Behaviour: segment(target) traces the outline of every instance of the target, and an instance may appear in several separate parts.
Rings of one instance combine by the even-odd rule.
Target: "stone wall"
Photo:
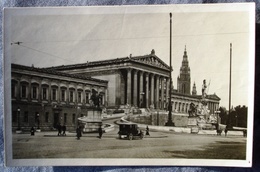
[[[151,115],[151,120],[152,125],[155,125],[164,126],[165,124],[168,120],[168,112],[152,112]],[[184,114],[173,114],[172,117],[174,123],[176,127],[187,127],[188,123],[188,115]]]

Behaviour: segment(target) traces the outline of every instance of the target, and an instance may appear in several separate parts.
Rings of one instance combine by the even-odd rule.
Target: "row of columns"
[[[165,105],[166,104],[164,103],[168,101],[169,93],[169,78],[162,75],[149,72],[145,72],[140,70],[132,69],[127,69],[127,91],[126,96],[127,104],[132,104],[135,106],[139,106],[139,108],[144,101],[146,106],[142,106],[147,108],[154,107],[158,109],[163,109]],[[138,72],[139,74],[139,79],[138,76]],[[139,84],[139,89],[138,86],[138,82]],[[139,100],[138,102],[138,98],[139,96]],[[133,73],[133,78],[132,76]]]
[[[172,105],[173,111],[178,112],[183,112],[187,113],[190,107],[190,103],[192,102],[188,102],[174,101],[176,102],[172,102]],[[218,103],[212,102],[208,102],[208,110],[210,110],[210,114],[214,114],[215,112],[218,108]],[[198,102],[197,103],[198,105]]]

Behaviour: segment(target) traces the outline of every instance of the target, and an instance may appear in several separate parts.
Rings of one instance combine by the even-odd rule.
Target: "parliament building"
[[[113,59],[88,62],[80,64],[64,65],[46,68],[39,68],[26,66],[15,64],[11,64],[12,122],[13,129],[19,128],[28,129],[33,126],[39,125],[42,130],[51,130],[58,124],[66,125],[70,129],[74,129],[78,118],[83,116],[95,119],[102,119],[94,113],[93,107],[90,100],[93,90],[100,96],[100,106],[107,108],[115,108],[121,105],[127,105],[138,108],[144,108],[160,110],[167,110],[169,97],[170,81],[169,75],[170,71],[170,67],[155,54],[155,50],[152,50],[150,54],[141,56],[131,56]],[[172,91],[172,101],[173,115],[176,113],[188,113],[190,103],[198,104],[201,100],[201,95],[197,95],[195,82],[191,91],[190,70],[188,60],[187,52],[185,47],[182,64],[177,82],[178,87]],[[218,109],[220,98],[214,94],[212,95],[207,95],[208,106],[211,114]]]

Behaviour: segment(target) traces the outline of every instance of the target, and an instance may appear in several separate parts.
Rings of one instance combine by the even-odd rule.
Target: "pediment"
[[[153,66],[162,68],[170,70],[169,69],[171,68],[160,59],[156,56],[143,56],[145,57],[140,57],[134,58],[134,60],[142,63],[148,64]]]

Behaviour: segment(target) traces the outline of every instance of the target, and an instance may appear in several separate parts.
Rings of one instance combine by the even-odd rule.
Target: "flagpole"
[[[229,84],[229,111],[228,115],[227,128],[229,125],[230,119],[231,105],[231,85],[232,77],[231,79],[232,75],[232,43],[230,43],[230,69]]]
[[[169,111],[168,116],[168,120],[165,125],[168,126],[174,126],[174,123],[172,121],[172,111],[171,96],[172,80],[171,74],[172,70],[172,13],[170,13],[170,55],[169,53],[170,59],[169,58],[170,62],[170,75],[169,73],[170,81],[169,96],[168,109]]]

